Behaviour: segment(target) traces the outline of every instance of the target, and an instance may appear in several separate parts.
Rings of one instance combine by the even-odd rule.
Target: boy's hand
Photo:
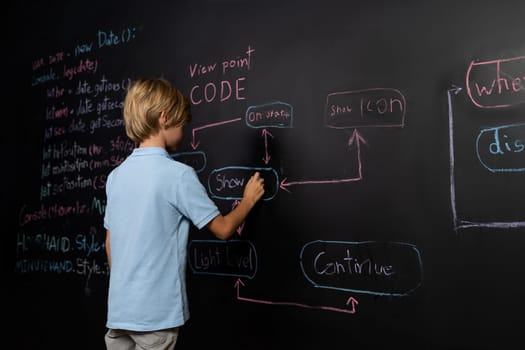
[[[251,176],[244,189],[243,199],[247,200],[253,205],[262,197],[265,191],[264,188],[264,180],[257,171],[253,176]]]

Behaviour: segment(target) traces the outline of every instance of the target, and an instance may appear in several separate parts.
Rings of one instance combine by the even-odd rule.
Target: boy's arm
[[[110,231],[108,230],[106,230],[106,234],[105,247],[109,268],[111,268],[111,261],[110,244]]]
[[[218,239],[225,240],[231,237],[235,231],[242,223],[246,218],[249,213],[264,193],[264,180],[257,171],[249,180],[245,187],[242,200],[231,212],[224,216],[220,214],[210,221],[207,227]]]

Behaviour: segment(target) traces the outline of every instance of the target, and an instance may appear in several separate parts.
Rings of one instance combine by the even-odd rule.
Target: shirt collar
[[[169,156],[167,150],[161,147],[142,147],[140,148],[135,148],[132,153],[131,156],[143,156],[156,155]]]

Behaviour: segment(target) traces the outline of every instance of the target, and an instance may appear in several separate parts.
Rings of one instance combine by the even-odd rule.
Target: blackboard
[[[257,169],[266,178],[267,194],[230,241],[217,241],[209,231],[192,229],[188,249],[188,275],[191,318],[181,331],[178,348],[281,349],[289,347],[308,349],[383,349],[389,347],[428,349],[496,349],[522,343],[525,286],[522,253],[525,242],[525,28],[525,3],[518,1],[322,1],[207,1],[175,2],[18,2],[8,5],[7,34],[4,146],[4,208],[9,222],[4,237],[9,313],[8,323],[20,349],[103,349],[108,274],[102,220],[105,204],[104,186],[107,173],[128,155],[134,146],[125,136],[121,119],[122,100],[128,83],[138,77],[167,77],[192,100],[193,120],[186,130],[184,143],[173,158],[193,166],[219,208],[225,213],[238,203],[246,176]]]

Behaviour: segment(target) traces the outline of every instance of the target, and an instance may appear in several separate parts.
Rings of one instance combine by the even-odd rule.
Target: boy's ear
[[[167,128],[167,115],[165,111],[162,111],[160,114],[159,121],[159,125],[164,128]]]

